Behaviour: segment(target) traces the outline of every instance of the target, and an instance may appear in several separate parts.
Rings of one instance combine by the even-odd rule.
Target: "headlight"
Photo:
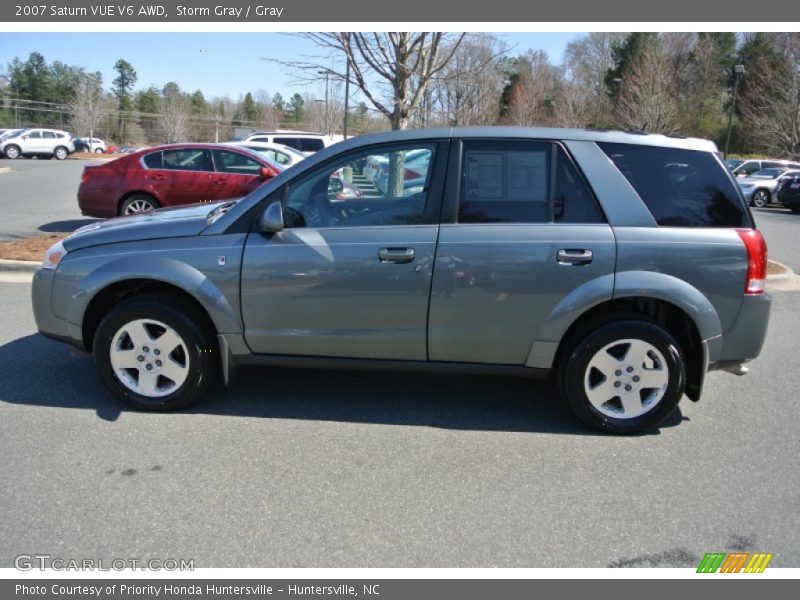
[[[55,269],[67,252],[63,245],[62,241],[58,241],[47,250],[44,257],[42,265],[42,269]]]

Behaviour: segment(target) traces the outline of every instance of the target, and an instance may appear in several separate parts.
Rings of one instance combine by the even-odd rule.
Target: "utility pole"
[[[739,55],[728,56],[734,58],[738,61],[734,66],[734,80],[732,94],[731,104],[728,117],[728,122],[725,146],[723,156],[727,158],[732,130],[732,124],[735,107],[737,91],[740,77],[746,73],[744,65],[738,62],[739,60]]]
[[[325,101],[324,122],[325,134],[330,136],[329,99],[329,82],[330,72],[327,70],[321,70],[316,72],[321,75],[325,74]]]

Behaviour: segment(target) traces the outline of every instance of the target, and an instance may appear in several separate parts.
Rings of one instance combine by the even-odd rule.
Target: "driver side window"
[[[398,225],[410,225],[422,223],[427,197],[427,188],[435,152],[434,144],[415,145],[372,150],[317,169],[287,190],[285,206],[286,227],[298,228],[351,227]]]

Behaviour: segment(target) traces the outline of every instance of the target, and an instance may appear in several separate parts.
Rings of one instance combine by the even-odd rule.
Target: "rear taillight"
[[[746,248],[748,256],[748,263],[747,276],[744,293],[751,295],[763,294],[765,286],[767,267],[767,245],[761,233],[758,229],[737,229],[737,232],[742,240]]]
[[[88,169],[84,168],[81,178],[81,183],[85,183],[89,180],[90,176],[89,171]]]

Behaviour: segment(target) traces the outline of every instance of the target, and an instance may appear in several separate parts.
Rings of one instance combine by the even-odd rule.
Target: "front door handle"
[[[413,261],[415,256],[415,252],[413,248],[382,248],[378,254],[379,259],[381,263],[393,263],[398,264],[409,263]]]
[[[582,249],[562,249],[557,251],[557,263],[563,265],[579,265],[591,263],[593,256],[592,250]]]

